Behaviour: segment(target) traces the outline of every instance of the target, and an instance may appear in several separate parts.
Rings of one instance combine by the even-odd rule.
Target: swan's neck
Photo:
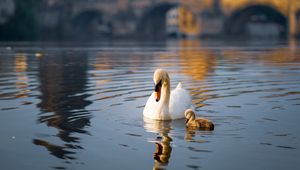
[[[170,93],[170,80],[168,76],[167,77],[162,86],[161,91],[161,96],[160,109],[160,113],[164,113],[167,114],[169,113],[169,109]]]

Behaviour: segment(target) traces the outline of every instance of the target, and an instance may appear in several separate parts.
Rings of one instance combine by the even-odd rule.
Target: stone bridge
[[[77,1],[72,6],[72,10],[71,19],[74,27],[81,29],[89,29],[90,25],[95,26],[94,22],[92,18],[96,19],[103,25],[98,27],[98,31],[107,32],[111,29],[114,36],[131,35],[141,35],[154,38],[165,36],[165,24],[166,20],[164,16],[168,10],[176,6],[184,6],[191,10],[197,17],[200,24],[200,36],[228,35],[232,36],[237,35],[254,35],[259,36],[268,35],[272,36],[277,35],[277,36],[300,35],[300,0],[213,0],[136,0],[94,1],[83,1]],[[90,18],[89,21],[85,18]]]

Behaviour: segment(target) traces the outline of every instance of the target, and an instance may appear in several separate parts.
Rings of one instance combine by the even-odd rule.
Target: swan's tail
[[[182,88],[182,84],[183,83],[179,82],[176,88]]]

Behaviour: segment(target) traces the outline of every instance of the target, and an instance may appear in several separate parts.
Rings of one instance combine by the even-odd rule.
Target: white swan
[[[154,91],[149,98],[145,106],[143,113],[144,117],[149,119],[162,120],[167,120],[185,118],[184,114],[185,110],[191,108],[192,106],[191,98],[188,92],[184,89],[182,87],[181,83],[178,84],[176,88],[170,93],[170,80],[169,76],[167,72],[161,69],[157,69],[154,73],[153,79],[155,84],[155,89]]]

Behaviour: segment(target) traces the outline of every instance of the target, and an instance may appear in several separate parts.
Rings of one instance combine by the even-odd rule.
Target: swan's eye
[[[157,92],[159,92],[162,85],[161,83],[161,79],[155,86],[155,87],[154,91]]]

